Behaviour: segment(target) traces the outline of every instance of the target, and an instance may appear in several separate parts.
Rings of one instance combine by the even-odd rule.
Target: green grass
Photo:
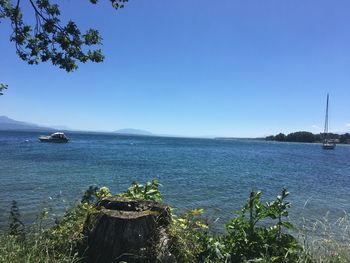
[[[346,263],[350,262],[350,222],[348,214],[345,211],[343,216],[333,221],[329,219],[329,214],[321,218],[311,222],[304,219],[304,223],[300,233],[300,242],[304,244],[304,251],[309,255],[313,262],[319,263],[328,262],[333,262]]]
[[[27,230],[23,230],[15,232],[10,228],[8,232],[0,234],[0,262],[25,262],[29,263],[54,262],[79,262],[78,246],[83,240],[82,229],[84,221],[88,211],[81,205],[79,205],[67,211],[60,221],[53,226],[48,224],[49,219],[48,214],[45,210],[38,216],[34,224]]]

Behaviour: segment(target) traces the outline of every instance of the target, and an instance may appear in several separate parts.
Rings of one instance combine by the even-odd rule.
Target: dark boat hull
[[[328,150],[334,150],[335,148],[335,144],[323,144],[322,147],[323,149]]]
[[[39,138],[40,142],[56,143],[66,143],[70,140],[66,139],[58,139],[60,140],[56,139],[53,139]]]

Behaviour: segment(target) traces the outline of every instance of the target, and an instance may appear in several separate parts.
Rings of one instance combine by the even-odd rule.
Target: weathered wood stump
[[[84,233],[87,237],[86,261],[90,263],[102,263],[126,261],[129,262],[144,262],[147,257],[143,255],[157,244],[157,239],[159,239],[159,229],[170,223],[170,212],[169,207],[161,204],[149,201],[140,201],[128,200],[118,197],[112,197],[101,200],[98,205],[99,211],[88,216],[84,226]]]

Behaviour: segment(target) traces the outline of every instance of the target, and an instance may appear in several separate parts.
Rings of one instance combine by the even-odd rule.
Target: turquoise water
[[[206,208],[206,216],[213,221],[217,219],[217,224],[222,225],[242,206],[252,188],[262,190],[266,199],[276,196],[285,185],[291,193],[290,200],[293,204],[292,215],[296,218],[304,217],[311,218],[324,216],[329,210],[334,218],[343,215],[344,211],[350,212],[350,147],[338,145],[335,151],[325,151],[317,144],[283,143],[248,140],[222,140],[129,136],[122,136],[107,134],[68,134],[72,141],[67,144],[53,144],[37,142],[38,133],[18,132],[0,132],[0,228],[6,227],[11,200],[16,200],[26,222],[30,222],[42,206],[53,207],[53,213],[58,215],[80,198],[89,185],[107,186],[115,193],[125,190],[132,181],[145,182],[157,177],[163,186],[161,190],[167,203],[177,207],[179,211],[196,207]]]

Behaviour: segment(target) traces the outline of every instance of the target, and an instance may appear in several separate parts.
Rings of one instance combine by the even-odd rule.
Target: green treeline
[[[287,135],[280,133],[276,135],[272,135],[265,138],[265,140],[271,141],[292,142],[302,142],[311,143],[320,142],[322,141],[324,137],[324,133],[314,134],[310,132],[304,131],[297,131],[299,132],[294,132]],[[328,139],[334,139],[338,143],[346,144],[350,144],[350,135],[349,133],[341,134],[329,133],[327,136]]]

